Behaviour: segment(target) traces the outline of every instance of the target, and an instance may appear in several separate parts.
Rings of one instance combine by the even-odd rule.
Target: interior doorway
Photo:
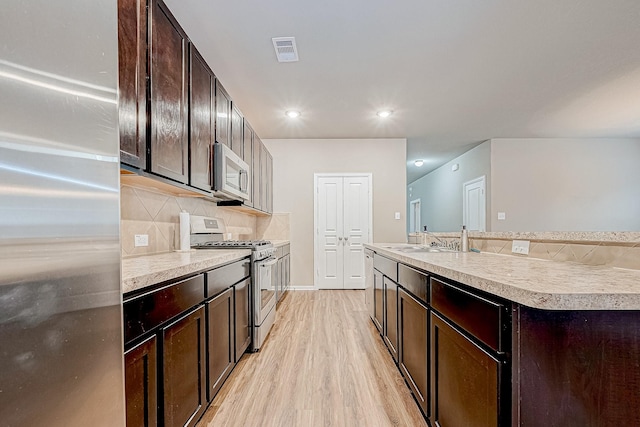
[[[463,184],[463,225],[466,225],[467,229],[471,231],[486,231],[486,203],[485,180],[485,175],[468,181]]]
[[[417,199],[410,202],[410,218],[409,233],[417,232],[421,231],[421,199]]]
[[[319,289],[364,289],[364,243],[370,243],[372,238],[372,215],[371,174],[315,174],[314,216],[315,242],[314,256],[315,286]]]

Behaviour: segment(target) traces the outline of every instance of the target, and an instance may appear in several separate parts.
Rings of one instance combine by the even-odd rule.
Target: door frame
[[[422,225],[421,218],[421,198],[418,198],[409,202],[409,233],[418,232],[420,231]],[[411,227],[412,224],[415,227]],[[416,207],[418,208],[416,212]]]
[[[314,195],[314,212],[313,235],[314,258],[313,273],[313,289],[317,291],[317,280],[319,272],[319,256],[320,252],[318,234],[318,196],[319,192],[318,183],[319,178],[324,177],[363,177],[367,179],[369,187],[368,202],[368,227],[369,243],[374,242],[373,231],[373,184],[372,173],[314,173],[314,185],[313,189]]]
[[[481,183],[482,193],[482,198],[481,207],[480,211],[482,216],[481,220],[482,226],[482,230],[470,230],[473,231],[486,231],[487,214],[486,209],[486,175],[481,176],[466,182],[462,183],[463,210],[462,215],[463,225],[467,226],[467,229],[469,229],[469,224],[467,224],[467,218],[468,210],[466,193],[467,191],[467,186],[472,184]]]

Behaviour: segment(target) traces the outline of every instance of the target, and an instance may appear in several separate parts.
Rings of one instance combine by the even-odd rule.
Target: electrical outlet
[[[144,234],[140,235],[135,235],[134,240],[134,246],[137,247],[145,247],[149,245],[149,241],[148,236],[147,234]]]
[[[513,240],[512,243],[512,253],[515,253],[524,255],[528,255],[529,253],[530,241],[524,240]]]
[[[400,220],[401,216],[400,212],[395,212],[395,215],[394,216],[396,220]]]
[[[498,212],[497,215],[497,219],[500,220],[506,220],[506,213],[504,212]]]

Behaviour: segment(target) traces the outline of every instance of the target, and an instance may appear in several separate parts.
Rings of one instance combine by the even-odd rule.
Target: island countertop
[[[430,253],[426,252],[407,253],[394,249],[404,245],[396,243],[377,243],[364,245],[379,254],[403,263],[464,284],[500,297],[534,308],[549,310],[640,310],[640,270],[632,270],[601,266],[594,266],[575,263],[543,260],[534,258],[487,253]]]
[[[126,293],[141,289],[155,284],[209,269],[250,256],[251,249],[217,249],[215,250],[193,250],[186,252],[174,252],[134,257],[122,259],[122,293]]]

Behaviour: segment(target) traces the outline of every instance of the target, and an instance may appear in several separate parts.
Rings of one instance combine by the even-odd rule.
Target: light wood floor
[[[276,323],[260,352],[244,355],[203,417],[197,427],[242,426],[427,426],[406,385],[365,310],[364,291],[325,291],[290,291],[278,307]]]

